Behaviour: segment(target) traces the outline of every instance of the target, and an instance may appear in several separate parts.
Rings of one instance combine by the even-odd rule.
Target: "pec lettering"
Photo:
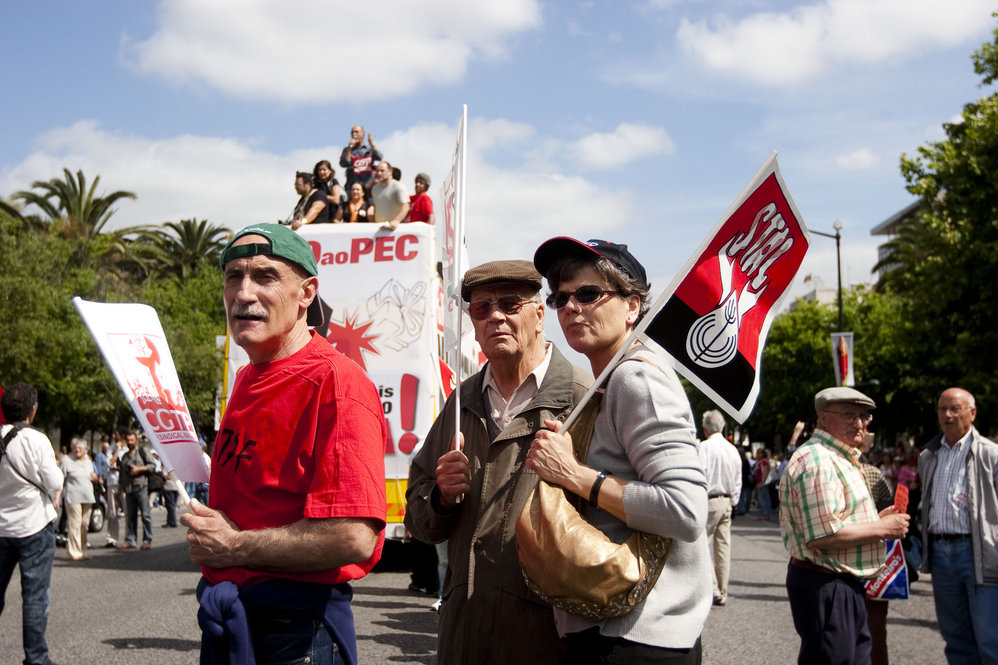
[[[416,235],[405,234],[399,236],[387,235],[370,238],[365,237],[351,239],[348,249],[325,251],[321,244],[314,241],[309,242],[318,263],[322,265],[355,264],[365,261],[377,262],[410,261],[416,258],[419,252],[419,239]]]

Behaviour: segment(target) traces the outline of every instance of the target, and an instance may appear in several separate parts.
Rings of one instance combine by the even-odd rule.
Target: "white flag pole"
[[[464,240],[466,168],[467,104],[463,105],[458,136],[456,175],[456,213],[454,247],[454,266],[451,273],[456,277],[461,275],[462,258]],[[454,449],[459,448],[461,403],[460,390],[462,381],[463,349],[462,326],[463,315],[461,307],[461,290],[459,286],[459,280],[455,280],[455,288],[452,296],[455,300],[457,314],[456,331],[457,352],[456,357],[456,365],[453,369],[455,380],[454,396],[455,418]]]

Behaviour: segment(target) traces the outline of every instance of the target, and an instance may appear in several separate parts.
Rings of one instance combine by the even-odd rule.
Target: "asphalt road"
[[[104,534],[91,534],[92,549],[86,562],[68,562],[64,548],[56,551],[48,636],[52,659],[61,665],[162,665],[197,663],[200,633],[197,623],[194,590],[200,575],[187,556],[183,529],[163,529],[164,510],[153,509],[154,537],[153,550],[124,552],[95,547],[104,543]],[[735,520],[733,531],[733,563],[728,606],[712,610],[703,635],[704,663],[745,665],[796,662],[797,642],[783,585],[787,560],[776,525],[755,521],[754,515]],[[385,564],[355,586],[354,608],[360,657],[363,663],[434,663],[437,617],[429,608],[433,598],[407,591],[409,576],[404,567],[405,549],[393,545],[386,550]],[[912,599],[891,602],[888,620],[888,636],[891,660],[898,663],[934,665],[945,662],[927,576],[912,585]],[[20,589],[17,571],[6,595],[7,606],[0,618],[0,665],[20,663],[23,656],[20,632]]]

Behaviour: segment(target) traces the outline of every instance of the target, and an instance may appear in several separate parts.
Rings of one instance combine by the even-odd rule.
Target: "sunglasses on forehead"
[[[476,320],[484,320],[491,314],[493,307],[497,308],[505,315],[514,315],[518,313],[524,304],[531,302],[529,299],[525,299],[518,295],[512,294],[492,299],[475,301],[467,304],[466,309],[471,319]]]
[[[577,304],[582,305],[586,305],[594,303],[607,295],[618,295],[624,297],[626,294],[613,290],[606,290],[600,287],[593,285],[587,285],[579,288],[573,292],[559,291],[552,293],[547,297],[546,302],[547,306],[555,310],[559,310],[565,307],[573,296]]]

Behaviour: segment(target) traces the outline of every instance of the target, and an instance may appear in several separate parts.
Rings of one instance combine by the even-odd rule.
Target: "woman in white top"
[[[82,439],[73,438],[70,454],[62,456],[60,463],[64,476],[64,503],[67,516],[67,552],[71,560],[78,561],[85,559],[83,552],[85,547],[92,506],[95,500],[92,483],[97,480],[92,461],[88,455],[86,444]]]

